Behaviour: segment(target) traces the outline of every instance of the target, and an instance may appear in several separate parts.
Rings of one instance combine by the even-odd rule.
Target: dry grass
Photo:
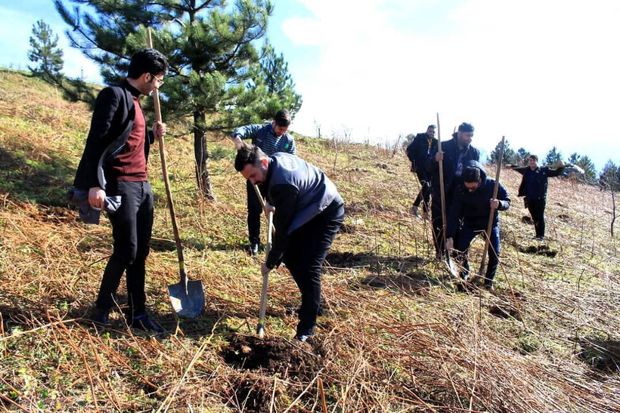
[[[259,261],[245,255],[245,185],[231,168],[232,148],[215,137],[209,143],[219,157],[210,164],[218,202],[205,203],[195,197],[190,138],[179,138],[167,144],[173,188],[191,278],[202,279],[207,289],[207,309],[198,320],[179,320],[172,316],[165,287],[176,279],[176,261],[155,151],[149,166],[157,198],[154,248],[148,262],[148,304],[169,332],[164,338],[133,333],[115,312],[112,330],[97,332],[83,318],[94,299],[112,241],[108,222],[96,228],[77,223],[75,212],[62,207],[62,186],[70,181],[88,125],[88,109],[63,102],[50,88],[19,75],[2,72],[0,76],[0,157],[3,180],[0,184],[0,409],[22,411],[322,411],[323,400],[328,411],[531,412],[620,412],[620,284],[618,240],[609,238],[610,196],[593,188],[556,179],[550,182],[547,250],[530,241],[534,229],[521,221],[526,212],[517,198],[502,218],[502,259],[496,292],[458,293],[443,267],[433,261],[428,225],[406,214],[417,188],[403,155],[365,145],[339,145],[337,158],[328,141],[300,139],[300,155],[323,168],[336,183],[348,204],[345,230],[338,237],[329,256],[323,286],[328,313],[319,319],[319,334],[311,344],[297,345],[290,341],[297,320],[289,309],[299,304],[297,289],[284,268],[271,277],[267,326],[269,339],[261,342],[252,335],[257,318],[260,284]],[[516,194],[519,175],[504,170],[502,179],[511,194]],[[476,242],[471,262],[478,263],[482,241]]]

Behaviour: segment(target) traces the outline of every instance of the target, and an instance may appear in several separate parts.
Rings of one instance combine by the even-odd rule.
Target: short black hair
[[[277,126],[289,126],[291,122],[291,117],[289,112],[285,109],[281,109],[275,114],[274,119],[275,122]]]
[[[530,154],[528,158],[528,159],[532,159],[537,162],[538,162],[538,156],[533,154]]]
[[[168,68],[168,62],[166,57],[160,52],[151,48],[146,48],[138,51],[132,56],[129,67],[127,77],[133,79],[139,78],[142,74],[147,73],[154,75],[167,72]]]
[[[480,182],[481,180],[481,176],[480,169],[476,167],[473,167],[469,166],[464,169],[462,174],[464,182],[471,183],[476,182]]]
[[[474,131],[474,127],[470,123],[464,122],[463,123],[459,125],[458,130],[460,132],[469,132],[473,133]]]
[[[427,130],[433,128],[431,129],[435,129],[437,127],[433,124],[432,124],[428,126],[427,129]]]
[[[251,145],[245,144],[238,150],[235,158],[235,162],[234,166],[236,171],[240,172],[244,169],[245,165],[256,165],[261,159],[266,157],[263,151],[256,145]]]

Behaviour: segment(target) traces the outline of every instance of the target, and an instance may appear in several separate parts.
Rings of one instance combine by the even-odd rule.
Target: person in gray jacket
[[[266,155],[270,156],[278,152],[284,152],[292,154],[296,154],[296,148],[294,138],[287,132],[291,122],[291,117],[288,111],[281,110],[276,113],[272,122],[267,124],[252,124],[236,128],[232,133],[231,137],[238,151],[244,144],[243,139],[251,139],[251,143],[259,147]],[[247,220],[249,240],[249,251],[251,255],[257,255],[260,241],[260,218],[262,208],[249,180],[246,185],[247,193]]]
[[[275,207],[274,218],[275,234],[272,247],[263,265],[262,271],[269,272],[284,262],[289,270],[301,293],[301,304],[295,338],[301,341],[305,341],[314,334],[316,319],[320,309],[321,293],[320,281],[322,266],[328,251],[344,219],[344,202],[336,187],[322,171],[297,156],[285,153],[277,153],[269,157],[257,146],[244,145],[238,150],[234,166],[250,183],[262,186],[268,203],[267,209]]]

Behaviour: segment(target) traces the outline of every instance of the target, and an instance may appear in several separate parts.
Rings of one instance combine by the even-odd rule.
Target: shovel
[[[190,281],[186,274],[184,264],[183,249],[177,224],[176,217],[170,186],[165,155],[164,140],[162,136],[158,143],[161,160],[163,176],[167,198],[175,240],[178,258],[180,279],[178,283],[174,284],[168,286],[169,295],[172,306],[174,310],[179,316],[189,318],[195,318],[200,315],[204,307],[205,301],[203,282],[198,280]],[[152,94],[154,107],[155,111],[156,121],[161,122],[162,118],[159,97],[158,89],[155,89]],[[152,49],[152,41],[150,27],[147,30],[148,47]]]
[[[443,160],[439,160],[439,172],[440,194],[442,221],[442,240],[445,251],[445,263],[450,274],[454,277],[458,277],[458,272],[455,265],[452,260],[450,254],[446,247],[447,220],[446,219],[446,206],[444,181],[443,170]],[[438,153],[443,153],[442,148],[440,131],[439,112],[437,115],[438,148]],[[439,243],[439,240],[435,241]]]

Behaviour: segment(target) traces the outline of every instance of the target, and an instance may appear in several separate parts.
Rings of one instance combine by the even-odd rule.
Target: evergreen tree
[[[36,65],[28,67],[34,75],[44,78],[45,80],[57,83],[62,79],[63,59],[63,52],[58,46],[58,36],[53,33],[49,25],[42,20],[38,20],[32,27],[32,36],[30,36],[29,41],[31,48],[28,52],[28,59]]]
[[[502,162],[504,165],[509,164],[517,164],[517,156],[516,152],[512,149],[510,147],[508,140],[504,140],[504,151],[502,159]],[[498,162],[500,153],[501,145],[501,140],[487,158],[487,162],[495,164]]]
[[[577,162],[572,162],[569,157],[569,161],[582,168],[584,171],[586,182],[591,183],[595,181],[596,177],[596,169],[593,162],[589,157],[584,155],[585,156],[578,156]]]
[[[555,146],[547,153],[547,154],[545,158],[545,165],[552,165],[556,164],[561,161],[562,161],[562,156],[561,152],[559,152]]]
[[[530,155],[531,155],[530,152],[525,149],[525,148],[522,147],[517,150],[516,155],[516,164],[519,165],[527,165],[527,161]]]
[[[69,11],[60,0],[55,0],[56,8],[71,28],[67,33],[72,45],[82,50],[85,55],[100,65],[103,78],[109,83],[117,81],[126,74],[131,55],[146,45],[146,27],[153,28],[153,46],[169,58],[170,70],[161,92],[163,118],[184,120],[191,116],[188,126],[194,137],[194,152],[198,185],[205,197],[212,199],[213,195],[208,170],[207,131],[228,131],[239,121],[256,116],[247,109],[260,107],[259,101],[268,97],[267,87],[253,80],[260,58],[254,43],[265,35],[268,19],[272,11],[272,4],[267,0],[239,0],[230,6],[223,0],[163,0],[156,2],[145,0],[128,0],[121,2],[105,0],[67,0],[77,5],[85,4],[94,12]]]
[[[606,184],[607,188],[617,191],[620,190],[620,169],[613,161],[609,160],[605,165],[602,170],[600,176],[601,180]]]

